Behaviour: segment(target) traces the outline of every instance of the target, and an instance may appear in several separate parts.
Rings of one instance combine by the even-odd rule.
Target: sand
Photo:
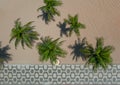
[[[105,41],[105,45],[112,45],[115,47],[115,51],[112,53],[113,63],[115,64],[119,64],[120,62],[120,54],[119,56],[120,48],[120,9],[120,0],[61,0],[63,1],[63,5],[60,7],[58,7],[61,13],[61,17],[55,17],[56,22],[50,22],[47,26],[45,23],[41,18],[37,18],[38,15],[42,13],[40,12],[35,11],[40,7],[44,5],[43,0],[0,0],[0,41],[2,42],[2,46],[4,46],[9,45],[11,49],[9,51],[12,55],[12,61],[9,62],[9,64],[50,64],[48,60],[48,62],[40,62],[39,60],[39,56],[35,47],[36,46],[36,42],[32,50],[26,47],[24,51],[21,47],[22,46],[18,46],[18,49],[16,50],[13,42],[9,44],[10,35],[11,29],[12,29],[14,25],[14,21],[18,18],[21,18],[21,20],[23,24],[29,21],[36,21],[32,24],[36,26],[36,28],[35,30],[40,34],[40,38],[42,36],[50,36],[54,38],[56,38],[60,37],[60,28],[55,25],[59,23],[59,22],[63,22],[63,20],[65,17],[66,19],[68,14],[74,15],[77,14],[79,15],[79,20],[80,22],[85,24],[86,25],[86,29],[81,30],[81,39],[85,37],[86,37],[89,42],[93,44],[95,44],[95,38],[98,37],[104,37]],[[65,41],[62,47],[68,52],[68,56],[67,54],[66,58],[59,58],[61,62],[61,64],[82,64],[85,62],[80,58],[78,58],[78,61],[72,60],[73,56],[73,55],[70,54],[72,50],[67,47],[70,45],[74,45],[75,41],[77,38],[75,34],[71,35],[73,36],[67,38],[66,36],[61,37],[61,40],[65,40]],[[38,42],[41,40],[37,41]]]

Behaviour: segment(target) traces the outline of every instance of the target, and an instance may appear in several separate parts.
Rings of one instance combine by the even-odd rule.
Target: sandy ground
[[[14,47],[14,42],[10,43],[11,44],[8,43],[10,38],[10,34],[11,30],[14,25],[14,21],[18,18],[21,18],[21,20],[23,23],[23,24],[29,21],[36,21],[32,24],[36,26],[36,29],[34,30],[38,31],[41,36],[50,36],[54,38],[56,38],[60,37],[60,28],[55,25],[59,23],[57,22],[63,22],[63,20],[65,17],[66,19],[68,14],[75,15],[75,14],[79,14],[79,20],[86,25],[86,29],[81,30],[81,38],[87,37],[87,39],[90,43],[95,44],[95,38],[98,37],[104,37],[105,41],[105,45],[113,45],[115,48],[115,50],[112,55],[114,65],[115,64],[119,64],[120,62],[120,54],[119,56],[120,48],[120,0],[61,0],[63,1],[63,5],[62,6],[57,9],[59,9],[61,13],[61,17],[56,17],[55,19],[57,20],[54,22],[50,22],[47,26],[41,18],[38,19],[37,16],[42,13],[35,10],[39,7],[44,5],[43,2],[43,0],[0,0],[0,41],[2,41],[2,46],[5,46],[9,44],[9,45],[11,49],[10,49],[9,53],[13,54],[12,55],[12,61],[8,62],[11,64],[49,64],[49,60],[48,62],[40,62],[39,60],[39,56],[35,47],[35,45],[33,49],[30,49],[26,47],[24,51],[21,47],[20,45],[17,50]],[[63,45],[63,48],[68,51],[68,56],[67,54],[66,58],[60,58],[61,63],[64,64],[82,64],[84,63],[80,57],[77,62],[74,60],[72,60],[73,56],[74,55],[70,55],[70,54],[72,50],[67,47],[70,45],[74,45],[75,40],[77,40],[76,34],[75,36],[73,33],[72,37],[67,38],[67,37],[64,36],[60,39],[62,40],[66,40]]]

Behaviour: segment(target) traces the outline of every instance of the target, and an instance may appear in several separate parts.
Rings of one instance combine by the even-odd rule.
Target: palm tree
[[[68,15],[68,19],[64,19],[64,22],[69,25],[70,25],[69,30],[69,35],[70,37],[73,31],[74,31],[77,36],[80,36],[80,34],[79,30],[85,28],[85,25],[79,22],[78,21],[78,15],[77,14],[74,16]]]
[[[15,40],[15,47],[16,49],[18,45],[20,42],[24,50],[24,45],[25,45],[30,48],[32,48],[33,42],[36,40],[38,40],[38,36],[39,34],[35,31],[33,31],[34,27],[35,26],[31,26],[32,22],[33,21],[26,23],[28,24],[22,25],[20,21],[19,20],[21,19],[17,19],[15,22],[15,25],[13,29],[12,27],[11,33],[11,37],[9,43],[13,40]]]
[[[54,21],[54,17],[55,15],[60,16],[60,12],[58,11],[56,7],[59,6],[63,5],[61,4],[63,3],[59,0],[44,0],[45,6],[43,6],[37,9],[37,11],[41,10],[43,13],[42,17],[43,15],[43,20],[44,18],[46,23],[47,23],[52,20]]]
[[[0,68],[3,67],[5,62],[8,63],[9,60],[13,60],[12,59],[10,56],[12,55],[7,52],[10,48],[8,45],[4,47],[1,47],[1,41],[0,43]]]
[[[39,55],[40,55],[40,61],[48,61],[49,58],[50,60],[50,61],[53,65],[56,61],[57,63],[57,59],[59,59],[56,57],[65,57],[66,53],[67,54],[65,50],[63,50],[60,46],[62,45],[63,41],[59,42],[59,39],[61,38],[58,38],[54,40],[48,36],[44,38],[41,38],[41,41],[43,42],[38,43],[37,47]]]
[[[110,55],[112,52],[114,48],[112,46],[108,45],[109,46],[104,46],[104,40],[101,36],[101,38],[98,38],[96,39],[97,43],[96,41],[96,46],[94,49],[93,46],[87,43],[86,42],[86,47],[84,49],[80,50],[83,54],[84,52],[84,55],[88,57],[88,59],[85,66],[92,65],[93,65],[93,70],[96,71],[97,71],[97,68],[102,67],[105,71],[107,69],[108,65],[112,65],[112,59]]]

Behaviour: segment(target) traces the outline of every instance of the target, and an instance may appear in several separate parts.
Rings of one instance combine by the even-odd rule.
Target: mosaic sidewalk
[[[113,67],[109,66],[109,67],[105,73],[100,67],[97,73],[95,73],[93,72],[91,66],[89,68],[85,68],[84,65],[61,65],[57,66],[47,65],[5,65],[4,69],[2,70],[0,70],[0,85],[69,85],[67,84],[71,85],[90,84],[88,85],[98,84],[102,84],[100,85],[107,84],[116,84],[120,85],[120,65],[113,65]]]

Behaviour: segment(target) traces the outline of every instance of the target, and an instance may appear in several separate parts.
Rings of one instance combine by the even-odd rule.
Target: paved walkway
[[[88,68],[84,68],[84,66],[82,65],[61,65],[57,66],[47,65],[5,65],[4,69],[2,70],[0,70],[0,85],[72,85],[89,84],[93,85],[93,84],[97,85],[95,84],[120,84],[120,65],[113,65],[113,67],[109,67],[105,73],[101,68],[100,68],[98,72],[96,73],[93,72],[91,66]]]

